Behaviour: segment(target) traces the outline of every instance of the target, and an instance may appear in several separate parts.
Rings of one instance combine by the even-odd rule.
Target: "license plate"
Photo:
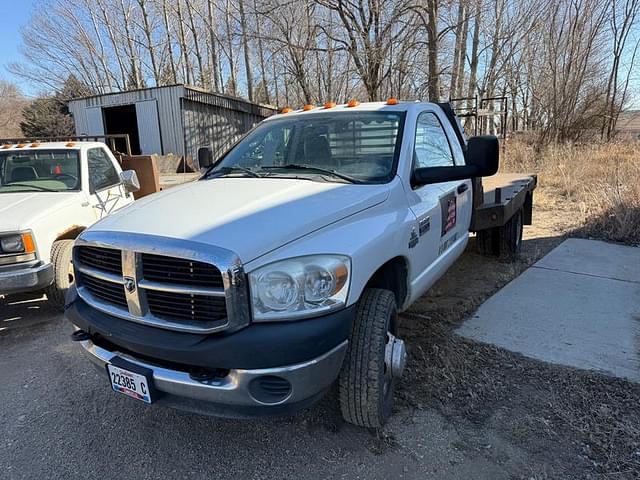
[[[138,400],[148,403],[152,403],[152,398],[151,394],[152,388],[150,376],[134,372],[111,363],[107,365],[107,370],[113,390]]]

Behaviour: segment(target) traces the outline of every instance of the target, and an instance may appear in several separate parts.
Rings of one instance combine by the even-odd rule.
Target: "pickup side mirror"
[[[127,170],[120,173],[120,179],[124,188],[126,192],[130,193],[137,192],[140,188],[140,183],[137,174],[134,170]]]
[[[210,167],[213,163],[213,152],[211,147],[198,147],[197,153],[199,168],[202,169]]]
[[[412,182],[415,185],[421,185],[438,183],[493,175],[497,172],[499,164],[499,143],[497,137],[493,136],[478,136],[469,139],[465,156],[466,165],[462,166],[440,167],[431,167],[419,168],[414,171]]]

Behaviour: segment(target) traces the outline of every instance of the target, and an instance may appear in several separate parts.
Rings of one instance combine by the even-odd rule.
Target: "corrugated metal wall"
[[[163,151],[155,153],[184,155],[184,141],[182,119],[180,108],[180,99],[184,94],[185,88],[181,85],[142,89],[118,93],[108,94],[73,100],[69,102],[69,109],[74,117],[77,135],[88,133],[90,125],[87,116],[88,109],[95,107],[107,107],[136,104],[138,102],[156,99],[157,104]]]
[[[186,156],[197,160],[197,148],[204,146],[213,145],[214,159],[223,153],[241,136],[266,117],[276,113],[274,109],[246,102],[242,100],[200,91],[185,87],[185,96],[182,101],[183,118],[185,137]]]
[[[266,117],[276,113],[275,109],[254,104],[239,99],[206,92],[190,87],[176,85],[163,87],[150,88],[118,93],[101,95],[69,101],[69,109],[74,117],[77,134],[95,133],[95,120],[89,112],[102,108],[123,105],[129,105],[156,99],[157,105],[162,147],[162,152],[156,153],[181,155],[197,159],[197,148],[212,144],[216,154],[220,154],[240,136]]]

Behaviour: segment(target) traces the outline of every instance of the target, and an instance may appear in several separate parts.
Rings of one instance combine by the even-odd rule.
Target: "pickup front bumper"
[[[31,292],[35,292],[43,289],[47,287],[52,283],[54,275],[52,264],[46,264],[44,265],[5,270],[0,270],[0,295]]]
[[[320,398],[329,388],[339,374],[345,354],[355,308],[351,307],[322,317],[291,322],[253,324],[233,333],[222,332],[204,335],[164,330],[113,317],[91,308],[71,290],[67,300],[66,317],[85,335],[76,335],[89,357],[101,370],[107,388],[108,382],[104,366],[116,356],[151,370],[155,389],[160,393],[157,403],[203,414],[233,417],[288,413],[310,405]]]
[[[161,394],[157,403],[180,409],[219,416],[236,417],[260,414],[272,414],[287,413],[310,405],[329,388],[339,373],[346,350],[347,340],[320,356],[303,363],[273,368],[248,370],[242,369],[230,369],[224,376],[202,380],[194,379],[188,372],[159,366],[139,360],[129,355],[124,355],[99,347],[89,340],[80,342],[92,361],[104,375],[106,365],[117,356],[151,370],[155,389]]]

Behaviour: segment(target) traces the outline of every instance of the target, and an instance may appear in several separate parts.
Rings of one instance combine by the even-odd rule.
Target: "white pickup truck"
[[[204,413],[232,416],[284,413],[312,404],[338,379],[341,411],[348,422],[367,427],[382,427],[392,411],[394,386],[402,374],[406,358],[405,343],[398,337],[399,312],[406,309],[430,287],[465,250],[471,230],[478,233],[478,246],[489,253],[512,254],[519,249],[523,223],[530,223],[535,176],[509,176],[485,193],[481,177],[497,173],[499,148],[496,137],[477,137],[466,141],[449,105],[389,100],[381,103],[311,106],[277,115],[261,123],[207,170],[200,180],[142,200],[123,212],[108,217],[82,233],[75,243],[73,256],[77,280],[67,297],[66,315],[76,328],[72,338],[81,344],[113,390],[148,403],[153,402]],[[206,149],[199,152],[201,166],[211,162]]]
[[[115,158],[104,143],[96,142],[46,142],[31,141],[0,144],[0,229],[0,296],[22,293],[46,291],[48,300],[61,310],[64,305],[64,294],[75,279],[71,259],[73,241],[81,232],[96,221],[132,202],[133,198],[130,193],[138,188],[136,172],[123,172]]]

